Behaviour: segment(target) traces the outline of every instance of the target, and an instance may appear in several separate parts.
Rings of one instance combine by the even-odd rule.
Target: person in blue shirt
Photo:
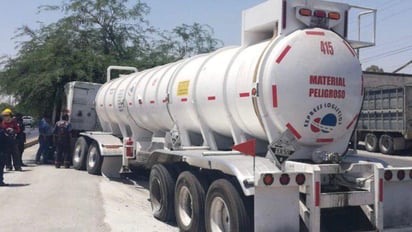
[[[44,114],[43,118],[39,121],[38,125],[39,135],[38,142],[39,140],[39,147],[35,158],[36,164],[41,164],[40,159],[42,155],[43,158],[43,163],[45,164],[47,163],[49,146],[51,145],[49,140],[48,138],[52,133],[52,128],[50,124],[50,118],[46,115],[48,114]]]

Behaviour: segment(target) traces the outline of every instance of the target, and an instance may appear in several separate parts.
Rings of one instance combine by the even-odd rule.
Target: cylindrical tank
[[[299,145],[308,151],[320,148],[338,152],[344,151],[356,122],[362,100],[362,73],[360,64],[353,50],[346,41],[332,31],[316,28],[296,31],[285,37],[280,36],[269,41],[246,47],[230,47],[221,49],[209,54],[200,55],[177,62],[121,77],[105,84],[99,91],[96,97],[97,112],[104,130],[125,136],[127,126],[132,124],[152,132],[169,131],[176,125],[180,131],[195,132],[205,137],[207,133],[214,133],[231,138],[235,144],[250,138],[257,138],[271,143],[277,141],[286,130],[290,131],[295,137]]]

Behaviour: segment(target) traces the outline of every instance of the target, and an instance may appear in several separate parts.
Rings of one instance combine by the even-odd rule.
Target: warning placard
[[[177,91],[177,96],[187,96],[189,93],[189,87],[190,81],[188,80],[184,80],[186,81],[182,81],[178,82]]]

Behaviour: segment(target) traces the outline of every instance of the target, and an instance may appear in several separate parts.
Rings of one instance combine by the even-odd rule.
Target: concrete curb
[[[38,138],[27,141],[26,142],[24,145],[24,148],[27,148],[33,146],[38,143],[38,139],[36,139]]]

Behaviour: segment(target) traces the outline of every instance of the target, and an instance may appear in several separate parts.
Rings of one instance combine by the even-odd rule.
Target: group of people
[[[57,121],[53,127],[49,118],[45,115],[38,123],[39,129],[39,147],[35,158],[36,164],[41,164],[40,159],[43,156],[43,163],[47,163],[49,159],[53,159],[56,168],[60,168],[63,164],[65,168],[69,168],[71,163],[70,149],[72,128],[69,120],[69,116],[65,114],[60,121]],[[14,171],[22,171],[22,166],[26,166],[22,161],[22,157],[26,140],[25,129],[21,114],[17,114],[13,117],[12,111],[8,108],[2,111],[0,119],[0,186],[9,186],[4,181],[3,176],[5,167],[7,171],[12,171],[14,166]]]
[[[40,121],[38,126],[39,128],[39,148],[36,154],[35,160],[37,164],[41,164],[40,158],[43,157],[43,163],[47,163],[50,158],[54,159],[55,167],[59,169],[62,164],[66,168],[70,168],[71,159],[70,154],[71,134],[72,128],[67,114],[64,114],[61,120],[55,123],[53,128],[50,123],[50,119],[45,115]],[[54,150],[52,144],[54,144],[56,153],[54,158]]]
[[[14,118],[10,109],[6,108],[6,109],[2,111],[0,119],[0,182],[0,186],[4,186],[6,185],[3,180],[3,176],[4,166],[5,166],[7,171],[11,171],[14,166],[14,170],[18,171],[22,171],[22,166],[25,166],[22,161],[22,156],[24,149],[24,145],[26,138],[24,131],[24,127],[22,118],[22,114],[16,114]]]

